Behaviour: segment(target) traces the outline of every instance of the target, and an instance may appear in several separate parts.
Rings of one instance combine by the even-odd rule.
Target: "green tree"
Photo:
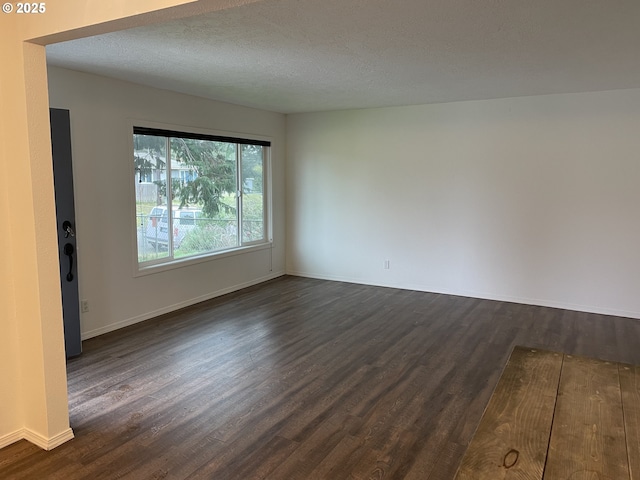
[[[250,178],[253,179],[253,191],[262,192],[263,184],[263,147],[255,145],[241,145],[242,157],[242,175],[243,181]]]
[[[188,166],[191,172],[195,173],[194,178],[180,185],[177,194],[180,201],[180,207],[190,204],[197,204],[202,205],[203,213],[210,218],[218,215],[221,211],[225,213],[235,212],[235,208],[222,201],[224,195],[237,192],[236,171],[236,145],[231,143],[202,140],[178,138],[171,138],[171,150],[173,158]]]
[[[180,208],[191,204],[202,206],[203,213],[211,219],[222,213],[235,215],[236,209],[227,197],[238,191],[236,165],[237,145],[233,143],[175,137],[171,137],[169,143],[171,159],[188,168],[191,178],[185,182],[172,177],[171,199],[179,203]],[[134,159],[136,171],[140,172],[141,176],[150,176],[157,170],[166,170],[167,148],[167,138],[162,136],[135,134],[134,139]],[[263,147],[254,145],[240,145],[242,158],[242,180],[251,179],[252,191],[261,193],[263,189]],[[158,203],[162,203],[167,194],[167,180],[156,178],[154,182],[158,187]]]
[[[134,164],[136,172],[140,172],[140,177],[151,175],[154,170],[162,170],[166,168],[166,142],[165,138],[156,136],[136,134],[134,137]]]
[[[134,163],[135,171],[139,173],[139,181],[142,182],[144,178],[153,178],[153,172],[160,170],[166,170],[166,138],[150,135],[136,134],[134,137]],[[166,181],[162,180],[152,180],[158,186],[157,191],[156,204],[162,204],[166,198]]]

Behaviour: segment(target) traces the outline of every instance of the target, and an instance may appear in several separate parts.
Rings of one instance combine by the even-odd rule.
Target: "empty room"
[[[1,16],[0,215],[5,226],[0,240],[2,292],[0,304],[0,479],[152,478],[273,479],[640,479],[640,294],[640,2],[599,0],[533,1],[171,0],[72,1],[4,4]]]

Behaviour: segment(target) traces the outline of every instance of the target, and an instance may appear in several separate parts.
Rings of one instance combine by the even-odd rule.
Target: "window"
[[[133,157],[135,172],[137,250],[139,267],[168,263],[181,259],[218,253],[234,249],[267,243],[267,199],[265,187],[266,171],[270,142],[164,130],[135,126],[133,130]]]

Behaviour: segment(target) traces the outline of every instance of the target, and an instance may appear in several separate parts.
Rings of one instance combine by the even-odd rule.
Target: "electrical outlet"
[[[88,300],[82,300],[80,305],[81,307],[81,312],[84,313],[88,312],[89,310],[89,304]]]
[[[384,269],[390,269],[390,262],[389,260],[385,260],[384,263]]]

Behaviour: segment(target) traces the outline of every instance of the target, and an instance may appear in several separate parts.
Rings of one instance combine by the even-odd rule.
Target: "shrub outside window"
[[[133,157],[135,172],[137,250],[138,265],[142,267],[173,262],[179,260],[213,254],[268,242],[267,225],[266,169],[270,143],[266,141],[198,134],[133,126]]]

